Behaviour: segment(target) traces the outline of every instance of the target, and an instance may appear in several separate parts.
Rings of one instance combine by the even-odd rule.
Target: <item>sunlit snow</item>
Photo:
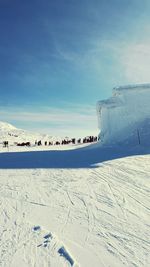
[[[17,147],[14,143],[16,139],[20,141],[24,138],[34,143],[35,138],[45,138],[36,134],[30,134],[12,127],[4,123],[0,123],[1,141],[9,139],[9,147],[0,146],[0,266],[5,267],[60,267],[64,266],[83,267],[150,267],[150,261],[150,140],[149,136],[150,128],[148,106],[144,104],[142,110],[142,114],[148,114],[145,116],[139,115],[136,120],[140,136],[140,144],[137,134],[130,133],[130,129],[135,127],[129,127],[127,132],[127,121],[125,117],[125,137],[117,142],[108,142],[89,145],[52,146],[28,147]],[[102,106],[102,121],[104,118],[109,125],[108,136],[115,137],[115,131],[124,129],[123,122],[117,129],[115,122],[107,119],[115,116],[120,119],[123,114],[122,101],[129,98],[129,93],[116,89],[117,95]],[[139,89],[139,99],[147,99]],[[112,113],[107,112],[110,101]],[[130,99],[134,104],[134,96]],[[111,131],[111,126],[116,127]],[[136,106],[137,113],[139,108]]]

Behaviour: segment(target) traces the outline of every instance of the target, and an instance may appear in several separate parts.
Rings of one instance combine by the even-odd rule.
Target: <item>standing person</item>
[[[3,143],[4,147],[8,147],[8,141],[4,141]]]

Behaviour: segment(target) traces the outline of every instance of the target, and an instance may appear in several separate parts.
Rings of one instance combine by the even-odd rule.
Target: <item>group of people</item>
[[[70,139],[67,138],[60,141],[54,141],[56,142],[50,141],[44,141],[44,143],[43,143],[45,146],[50,145],[48,146],[55,145],[59,145],[76,144],[97,142],[98,139],[97,136],[89,136],[82,139],[80,138],[78,139],[74,138]],[[20,143],[16,143],[17,146],[31,146],[31,143],[29,142],[24,142]],[[37,141],[36,139],[35,144],[35,146],[40,146],[42,145],[42,141],[41,140]],[[3,144],[4,147],[8,147],[9,144],[8,141],[4,141]]]
[[[78,139],[74,138],[70,139],[66,138],[68,139],[64,139],[61,141],[54,141],[56,142],[50,141],[44,141],[44,144],[45,146],[50,145],[48,146],[55,145],[62,145],[71,144],[75,144],[88,143],[97,142],[98,139],[97,136],[89,136],[82,139],[80,138]],[[39,141],[36,140],[35,143],[36,146],[38,146],[42,145],[42,141],[41,140]]]
[[[88,143],[97,142],[98,139],[97,136],[88,136],[90,137],[86,137],[83,139],[83,143]]]
[[[21,143],[17,143],[17,146],[31,146],[31,143],[29,142],[25,142]]]

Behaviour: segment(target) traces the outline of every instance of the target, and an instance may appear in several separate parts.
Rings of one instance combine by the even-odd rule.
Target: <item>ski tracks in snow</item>
[[[150,244],[148,240],[149,231],[148,232],[150,214],[149,211],[148,204],[150,200],[149,189],[150,184],[147,176],[149,172],[148,167],[150,163],[145,164],[146,170],[143,170],[143,164],[142,159],[139,159],[133,163],[131,159],[127,158],[127,159],[120,160],[113,162],[107,163],[101,168],[97,169],[92,172],[97,182],[99,177],[99,186],[103,184],[108,185],[110,192],[108,199],[111,198],[112,206],[111,213],[109,213],[110,221],[109,225],[106,221],[102,231],[105,237],[107,235],[109,242],[105,241],[109,245],[108,249],[118,256],[123,263],[127,266],[149,266],[150,260],[148,254],[150,251]],[[100,194],[97,194],[99,203],[102,203],[102,190],[100,190]],[[103,196],[103,200],[107,205],[108,203]],[[117,218],[112,215],[117,215]],[[105,204],[104,206],[106,211]],[[106,191],[105,196],[106,198]]]
[[[0,265],[3,267],[16,267],[20,266],[36,267],[75,266],[76,262],[79,262],[81,267],[87,267],[87,262],[94,267],[105,266],[118,267],[146,267],[150,266],[150,244],[149,240],[150,218],[150,211],[149,207],[150,199],[150,177],[149,156],[145,157],[137,157],[116,160],[108,162],[95,169],[91,169],[27,170],[5,170],[0,172],[0,223],[1,227],[0,236]],[[34,225],[40,227],[33,231]],[[45,230],[49,228],[50,232]],[[80,253],[75,251],[79,249]],[[71,249],[69,246],[71,241]]]

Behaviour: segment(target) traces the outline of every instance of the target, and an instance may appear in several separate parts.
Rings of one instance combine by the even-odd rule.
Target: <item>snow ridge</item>
[[[143,84],[133,84],[122,86],[114,87],[113,90],[114,91],[131,90],[132,89],[133,90],[134,89],[135,90],[139,88],[142,89],[150,89],[150,83],[145,83]]]
[[[8,123],[0,121],[0,130],[4,130],[8,131],[13,130],[17,130],[15,129],[17,128],[12,125]]]

